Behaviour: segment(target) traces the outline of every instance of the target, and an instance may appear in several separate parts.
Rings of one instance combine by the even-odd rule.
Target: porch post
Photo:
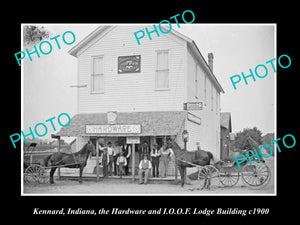
[[[58,145],[58,152],[60,152],[60,136],[57,137]],[[60,178],[61,172],[60,174],[61,170],[60,172],[60,167],[58,167],[58,172],[57,170],[58,175],[58,179],[60,179]]]
[[[179,180],[178,179],[178,169],[176,163],[176,157],[175,160],[175,181]]]
[[[96,180],[98,183],[99,179],[99,138],[96,138]]]
[[[131,151],[132,157],[132,183],[136,182],[135,181],[135,144],[132,144],[132,153]]]
[[[177,162],[176,157],[174,152],[175,161],[174,159],[175,163],[175,166],[174,164],[175,168],[175,180],[177,183],[178,177],[178,169],[176,163]],[[177,136],[175,134],[173,138],[172,136],[173,140],[177,141],[176,140]]]

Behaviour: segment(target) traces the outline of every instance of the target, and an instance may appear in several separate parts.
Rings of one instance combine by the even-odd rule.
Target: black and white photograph
[[[48,222],[52,224],[101,223],[158,223],[163,222],[181,224],[193,223],[214,224],[215,219],[221,224],[247,222],[255,224],[269,224],[282,217],[293,221],[298,211],[297,202],[298,162],[297,141],[298,117],[297,102],[298,54],[296,7],[288,2],[260,4],[253,2],[195,2],[194,7],[175,2],[164,4],[123,2],[113,2],[112,6],[104,2],[38,2],[26,2],[5,9],[1,39],[4,49],[3,56],[2,108],[6,115],[2,121],[6,129],[3,142],[7,146],[2,149],[1,160],[1,180],[3,207],[2,213],[6,221],[38,224]]]
[[[190,10],[185,10],[185,17],[178,17],[178,23],[171,19],[153,24],[77,24],[25,23],[21,24],[22,49],[15,56],[17,66],[21,65],[22,81],[22,132],[10,136],[12,149],[19,141],[22,149],[21,172],[21,194],[25,196],[40,195],[109,195],[208,196],[276,196],[277,169],[276,162],[279,153],[276,138],[284,139],[284,146],[291,149],[295,136],[278,137],[276,131],[276,75],[277,67],[288,69],[292,59],[286,54],[278,55],[276,47],[277,27],[275,23],[251,24],[205,24],[193,23],[194,13]]]

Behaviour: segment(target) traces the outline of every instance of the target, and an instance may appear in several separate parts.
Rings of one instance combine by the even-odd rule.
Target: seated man
[[[151,169],[152,168],[150,160],[148,160],[147,154],[144,154],[143,158],[140,163],[139,166],[139,184],[143,184],[142,179],[144,174],[144,184],[147,184],[148,176],[149,172]]]

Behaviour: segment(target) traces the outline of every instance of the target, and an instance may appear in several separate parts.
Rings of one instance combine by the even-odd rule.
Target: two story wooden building
[[[77,75],[78,85],[78,113],[72,118],[69,126],[61,129],[57,134],[63,136],[72,136],[77,137],[77,149],[79,150],[88,139],[99,139],[106,144],[109,140],[113,143],[120,139],[125,139],[129,137],[137,137],[141,143],[145,140],[151,145],[155,142],[161,145],[171,135],[183,148],[182,133],[184,129],[190,133],[187,145],[188,152],[199,148],[211,151],[216,159],[220,159],[220,93],[224,92],[221,86],[213,73],[213,54],[209,54],[208,64],[193,40],[173,30],[169,33],[158,36],[152,36],[152,40],[145,41],[139,46],[135,40],[134,32],[143,29],[148,25],[120,25],[116,26],[100,26],[70,50],[70,54],[78,59],[78,71]],[[174,173],[172,165],[169,174]],[[154,28],[149,26],[149,30]]]

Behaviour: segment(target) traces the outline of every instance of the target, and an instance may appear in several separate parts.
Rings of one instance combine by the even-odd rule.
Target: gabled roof
[[[232,132],[231,121],[231,116],[230,112],[221,112],[220,115],[220,123],[221,127],[223,127],[229,130],[229,132]]]
[[[187,44],[188,48],[192,51],[197,60],[204,68],[209,75],[209,76],[212,80],[214,84],[220,92],[224,93],[224,91],[220,84],[211,70],[205,59],[203,57],[195,42],[193,40],[186,36],[173,29],[172,29],[170,33],[182,39],[187,42]],[[106,32],[105,31],[109,32],[112,29],[116,27],[117,26],[111,26],[107,25],[109,26],[100,26],[97,28],[87,36],[81,41],[68,51],[68,53],[75,57],[77,57],[80,50],[86,46],[96,38],[100,35],[101,35]],[[164,26],[161,28],[165,30]]]
[[[160,111],[158,112],[119,112],[117,118],[117,124],[141,124],[142,132],[139,136],[156,136],[173,135],[177,135],[181,128],[186,117],[187,111]],[[65,136],[95,136],[95,134],[86,134],[86,125],[90,124],[99,125],[107,125],[107,113],[84,113],[80,114],[77,114],[71,118],[71,122],[69,126],[60,128],[62,129],[56,135]],[[123,134],[109,134],[109,136],[126,136]],[[98,135],[101,136],[105,136],[104,134]],[[132,134],[129,136],[133,136]]]
[[[214,84],[219,90],[220,92],[224,93],[224,91],[222,87],[213,73],[210,68],[206,61],[203,57],[195,42],[192,39],[192,42],[187,42],[188,47],[192,50],[195,55],[196,55],[198,62],[200,62],[206,71],[209,75],[209,76],[212,80]]]
[[[79,56],[76,54],[84,47],[101,34],[106,30],[109,30],[107,29],[112,28],[112,26],[100,26],[97,28],[83,39],[68,51],[68,53],[75,57]]]

